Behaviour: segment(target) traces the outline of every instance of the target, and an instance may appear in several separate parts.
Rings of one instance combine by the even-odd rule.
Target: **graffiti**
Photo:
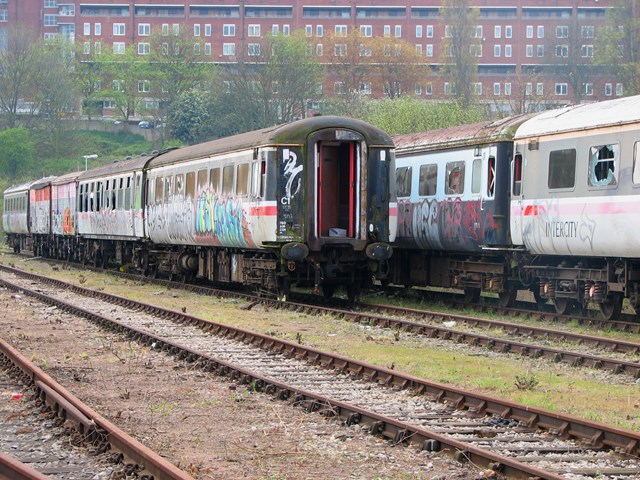
[[[223,246],[246,247],[255,247],[249,227],[247,214],[243,209],[242,201],[238,199],[219,197],[206,190],[201,192],[197,202],[195,228],[196,234],[207,239],[207,243],[212,242]]]
[[[398,201],[398,239],[410,239],[419,248],[442,250],[444,249],[476,251],[484,244],[494,244],[498,237],[498,231],[500,227],[493,218],[491,205],[485,201],[483,209],[480,200],[474,201],[463,201],[459,198],[442,201],[434,199],[424,199],[418,202]]]
[[[195,213],[194,204],[192,198],[181,194],[171,196],[168,203],[157,204],[148,206],[147,209],[148,228],[150,237],[156,241],[164,243],[173,243],[190,244],[195,243]]]
[[[303,165],[297,165],[297,157],[296,153],[288,149],[283,149],[284,165],[284,169],[283,176],[287,179],[285,187],[285,197],[282,198],[282,203],[291,203],[291,199],[301,190],[302,179],[298,177],[303,169]]]

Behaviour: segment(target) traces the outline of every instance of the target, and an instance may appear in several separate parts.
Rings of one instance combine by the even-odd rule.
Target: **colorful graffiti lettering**
[[[198,198],[196,209],[196,222],[195,227],[196,235],[212,238],[221,245],[240,247],[255,247],[248,224],[247,216],[242,207],[242,202],[238,199],[218,197],[210,191],[206,190],[201,192]]]

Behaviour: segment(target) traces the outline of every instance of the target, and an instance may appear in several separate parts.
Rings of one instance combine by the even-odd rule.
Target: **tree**
[[[415,86],[421,78],[428,74],[429,69],[415,49],[413,45],[398,38],[382,37],[375,37],[373,41],[373,78],[375,83],[380,86],[385,96],[391,99],[396,99],[405,94],[414,94]]]
[[[31,139],[29,132],[26,128],[12,128],[0,132],[0,169],[3,175],[13,179],[19,179],[21,175],[30,172],[33,167],[34,151],[34,145]]]
[[[8,27],[6,50],[0,49],[0,112],[4,114],[6,126],[11,129],[18,125],[19,115],[26,112],[19,111],[28,105],[25,101],[33,91],[33,79],[37,71],[36,66],[37,49],[38,41],[30,30],[19,25]],[[31,107],[28,113],[33,112]]]
[[[482,34],[478,35],[477,24],[478,10],[470,8],[470,0],[444,0],[440,9],[440,13],[444,26],[445,37],[441,55],[441,62],[443,66],[443,74],[451,84],[451,92],[463,106],[468,107],[473,101],[473,84],[477,76],[477,59],[481,54],[481,46]]]
[[[598,41],[595,53],[597,63],[610,69],[624,85],[624,95],[633,95],[640,94],[640,0],[614,0],[611,8],[607,9],[605,26],[598,31]]]
[[[190,144],[201,142],[211,135],[211,117],[209,113],[208,102],[208,95],[200,90],[194,89],[190,91],[182,93],[178,99],[172,103],[169,113],[171,135],[183,142]]]

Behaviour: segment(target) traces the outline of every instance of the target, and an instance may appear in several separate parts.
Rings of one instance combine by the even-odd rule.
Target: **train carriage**
[[[374,275],[383,276],[387,273],[382,265],[390,256],[395,233],[394,193],[390,179],[394,160],[392,138],[364,122],[339,117],[321,116],[171,151],[157,156],[148,164],[146,227],[153,244],[182,246],[166,253],[160,264],[177,266],[177,273],[200,276],[213,281],[240,282],[286,293],[292,283],[320,288],[329,296],[340,285],[348,286],[352,296]]]
[[[515,147],[518,153],[515,157],[511,209],[511,230],[514,244],[525,248],[532,255],[536,255],[536,261],[524,267],[526,275],[539,280],[539,298],[554,301],[558,312],[567,313],[574,307],[590,302],[598,304],[606,317],[615,317],[619,314],[623,298],[628,297],[637,311],[640,304],[640,238],[638,234],[640,216],[640,95],[592,104],[585,104],[544,112],[526,122],[519,128],[515,137]]]
[[[395,136],[396,154],[396,187],[398,203],[398,246],[392,266],[391,281],[397,284],[463,288],[469,301],[477,300],[483,290],[498,293],[505,306],[514,302],[518,284],[507,280],[511,274],[509,261],[504,252],[512,246],[509,231],[509,190],[511,161],[513,157],[513,136],[517,128],[527,117],[519,116],[500,120],[453,127],[421,133]]]
[[[146,238],[143,217],[143,181],[144,169],[152,156],[142,156],[134,159],[118,162],[84,172],[78,176],[77,230],[81,240],[76,256],[83,262],[98,265],[112,259],[121,264],[130,264],[137,259],[141,265],[148,256],[148,250],[144,242]]]
[[[72,259],[72,254],[75,249],[76,242],[77,222],[77,179],[81,172],[73,172],[55,178],[51,183],[51,216],[53,240],[53,250],[51,253],[53,257],[68,260]]]
[[[52,245],[51,198],[52,182],[56,177],[47,177],[30,185],[29,190],[29,228],[33,245],[33,251],[35,255],[44,256],[49,256],[51,253]]]
[[[3,229],[7,237],[7,243],[16,253],[25,248],[31,248],[30,241],[29,214],[29,188],[38,181],[33,181],[8,188],[4,193],[3,224]]]

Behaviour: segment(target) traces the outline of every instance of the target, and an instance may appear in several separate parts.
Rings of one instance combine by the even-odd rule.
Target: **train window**
[[[548,188],[552,189],[573,188],[575,184],[576,149],[562,149],[564,150],[551,151],[549,155]]]
[[[118,189],[117,208],[119,209],[123,209],[124,205],[124,199],[125,191],[123,187],[124,181],[123,177],[118,180]]]
[[[215,168],[210,170],[210,189],[212,193],[218,193],[220,190],[220,170],[219,168]]]
[[[615,144],[613,145],[595,146],[590,148],[589,173],[589,186],[605,186],[617,184],[616,175],[616,163],[619,156],[619,145]]]
[[[640,142],[636,142],[634,145],[634,152],[633,175],[633,184],[640,184]]]
[[[426,165],[420,165],[419,186],[419,196],[432,196],[436,194],[437,184],[437,164],[430,164]]]
[[[487,197],[493,197],[495,193],[495,180],[496,160],[494,156],[490,156],[488,160],[487,169]]]
[[[127,177],[126,180],[126,186],[124,192],[124,210],[129,211],[131,208],[131,177]]]
[[[472,165],[472,176],[471,193],[476,194],[480,193],[481,188],[482,158],[474,158]]]
[[[446,177],[445,194],[450,195],[458,195],[464,193],[465,161],[460,161],[456,162],[449,162],[446,166]]]
[[[513,179],[512,194],[515,196],[521,196],[522,171],[522,154],[516,154],[514,158],[513,165]]]
[[[249,176],[249,164],[247,163],[237,165],[236,191],[236,196],[245,196],[248,194]]]
[[[203,170],[199,170],[197,174],[197,192],[201,192],[205,190],[207,186],[207,171],[208,170],[204,169]]]
[[[169,175],[169,176],[164,177],[164,202],[168,204],[171,193],[173,181],[173,176]]]
[[[175,183],[174,188],[175,186],[174,194],[179,195],[185,194],[184,193],[184,174],[177,174],[175,177]]]
[[[186,196],[191,198],[195,198],[195,172],[188,172],[186,175]]]
[[[410,195],[411,187],[412,167],[400,167],[396,169],[396,187],[397,197],[409,197]]]
[[[230,165],[223,168],[222,191],[222,195],[229,195],[233,194],[234,166]]]
[[[162,203],[163,199],[163,191],[164,179],[161,177],[156,177],[155,182],[155,197],[154,199],[156,204]]]

